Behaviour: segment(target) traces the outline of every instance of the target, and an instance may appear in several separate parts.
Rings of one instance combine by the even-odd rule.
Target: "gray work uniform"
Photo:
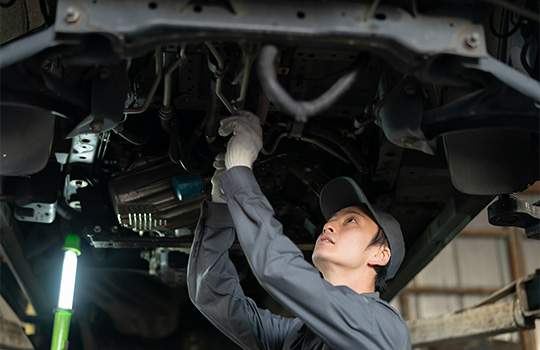
[[[227,204],[205,202],[197,228],[188,266],[188,290],[191,299],[198,309],[220,330],[244,349],[388,349],[411,349],[409,332],[405,323],[397,311],[386,302],[379,298],[379,293],[369,293],[359,294],[345,286],[334,286],[321,278],[319,271],[305,260],[302,253],[294,243],[282,233],[282,226],[273,216],[273,209],[261,190],[251,170],[246,167],[234,167],[222,175],[219,188]],[[236,270],[228,256],[228,250],[236,238],[234,228],[252,270],[262,287],[297,318],[287,318],[276,315],[257,307],[253,300],[245,296],[241,288]]]

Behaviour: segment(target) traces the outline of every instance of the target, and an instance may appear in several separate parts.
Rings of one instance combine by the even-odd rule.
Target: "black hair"
[[[387,286],[386,283],[386,277],[388,273],[390,263],[388,263],[383,266],[377,265],[373,266],[376,272],[375,281],[375,291],[381,293],[385,291]],[[375,246],[379,246],[386,247],[390,248],[389,243],[385,234],[382,228],[378,227],[378,230],[375,236],[368,245],[366,249]]]

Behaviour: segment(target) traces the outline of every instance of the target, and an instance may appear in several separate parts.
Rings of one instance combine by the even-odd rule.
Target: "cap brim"
[[[345,177],[339,177],[326,184],[322,190],[320,196],[320,205],[323,215],[327,221],[336,213],[343,208],[359,204],[365,204],[373,212],[371,205],[359,187],[351,178]]]

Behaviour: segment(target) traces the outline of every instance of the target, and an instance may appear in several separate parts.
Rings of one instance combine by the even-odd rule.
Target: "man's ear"
[[[389,261],[391,256],[391,252],[388,246],[379,246],[379,247],[374,249],[370,258],[368,261],[369,266],[370,265],[376,265],[383,266],[387,265]]]

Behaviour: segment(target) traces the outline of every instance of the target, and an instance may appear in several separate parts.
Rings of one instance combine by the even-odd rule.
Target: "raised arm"
[[[222,332],[244,349],[281,349],[283,342],[290,330],[294,331],[295,324],[294,320],[271,314],[268,310],[259,309],[253,300],[245,296],[241,288],[237,272],[228,255],[228,250],[234,241],[235,235],[232,220],[226,205],[221,203],[214,203],[204,201],[188,263],[188,293],[195,306]]]

